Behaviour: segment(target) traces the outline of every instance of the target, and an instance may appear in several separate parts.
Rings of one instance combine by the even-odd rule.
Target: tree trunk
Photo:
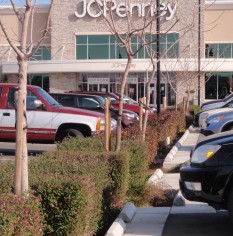
[[[16,143],[15,166],[15,194],[19,196],[22,192],[22,187],[24,192],[28,191],[28,178],[27,174],[28,170],[27,164],[28,160],[27,147],[27,143],[26,114],[26,95],[27,89],[26,91],[27,81],[27,71],[28,59],[26,58],[20,58],[18,59],[19,69],[19,79],[18,96],[17,101],[16,124]]]
[[[127,63],[123,76],[122,83],[121,82],[120,97],[118,113],[117,127],[116,136],[116,143],[115,150],[118,151],[121,149],[121,125],[123,109],[123,99],[125,87],[127,80],[129,72],[133,59],[133,57],[129,55]]]

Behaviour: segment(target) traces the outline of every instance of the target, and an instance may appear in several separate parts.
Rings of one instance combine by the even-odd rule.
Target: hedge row
[[[148,165],[153,158],[164,137],[183,128],[181,119],[178,113],[172,112],[162,113],[160,117],[154,116],[149,118],[148,125],[146,142],[142,144],[137,126],[132,127],[124,131],[122,137],[122,148],[120,152],[106,152],[103,138],[98,138],[70,139],[58,144],[56,152],[46,153],[38,156],[29,162],[29,181],[32,192],[27,198],[17,198],[12,194],[13,184],[14,163],[8,162],[0,162],[0,205],[5,207],[0,207],[0,235],[63,235],[61,236],[83,235],[89,236],[96,235],[104,235],[104,230],[110,226],[111,220],[115,219],[120,210],[126,202],[128,194],[138,194],[142,192],[147,178],[147,174]],[[162,128],[165,129],[166,135],[163,135]],[[111,144],[114,146],[114,139]],[[168,125],[172,128],[167,129]],[[180,121],[175,122],[176,119]]]

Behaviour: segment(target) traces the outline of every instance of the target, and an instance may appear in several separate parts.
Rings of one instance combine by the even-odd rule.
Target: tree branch
[[[13,11],[14,9],[15,14],[20,22],[23,23],[23,19],[20,14],[20,13],[17,8],[15,4],[15,1],[14,0],[10,0],[12,5]]]
[[[42,36],[37,43],[36,47],[30,52],[27,55],[28,58],[30,58],[38,49],[42,41],[45,39],[46,35],[49,31],[49,26],[52,12],[52,8],[54,0],[51,0],[51,2],[48,15],[47,22],[46,26],[43,32]]]
[[[21,57],[22,57],[23,54],[22,53],[15,45],[10,38],[6,30],[5,26],[4,26],[2,21],[0,17],[0,26],[9,44],[13,49],[18,56]]]

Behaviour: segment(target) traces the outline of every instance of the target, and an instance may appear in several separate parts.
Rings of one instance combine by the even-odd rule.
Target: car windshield
[[[128,104],[138,104],[138,102],[133,99],[129,97],[124,95],[123,99],[123,103]],[[114,93],[118,96],[119,99],[120,95],[118,92]]]
[[[232,98],[233,98],[233,93],[230,94],[222,100],[227,101]]]
[[[95,98],[99,103],[102,107],[103,106],[105,105],[105,99],[103,97],[99,96],[95,96]]]
[[[45,91],[41,88],[36,88],[36,90],[44,99],[48,104],[54,107],[60,107],[61,105],[52,97]]]
[[[123,99],[125,103],[130,104],[138,104],[137,101],[136,101],[133,99],[129,97],[125,96],[124,97]]]
[[[106,98],[110,98],[111,102],[111,104],[116,104],[116,99],[112,96],[109,94],[102,94],[101,96],[105,99]]]

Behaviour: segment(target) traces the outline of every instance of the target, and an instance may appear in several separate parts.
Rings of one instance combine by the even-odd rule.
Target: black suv
[[[183,195],[187,199],[193,201],[198,201],[207,203],[217,209],[225,209],[229,210],[231,220],[233,220],[233,131],[230,131],[210,136],[200,140],[192,151],[191,154],[190,162],[184,164],[180,171],[180,188]]]
[[[85,94],[59,93],[50,93],[51,96],[63,106],[80,108],[85,109],[96,111],[104,113],[105,111],[105,99],[102,97],[98,95]],[[128,110],[123,109],[122,122],[122,127],[126,127],[133,124],[138,121],[139,117],[135,112]],[[111,117],[116,120],[117,120],[118,114],[118,109],[116,109],[112,107],[110,107]]]

